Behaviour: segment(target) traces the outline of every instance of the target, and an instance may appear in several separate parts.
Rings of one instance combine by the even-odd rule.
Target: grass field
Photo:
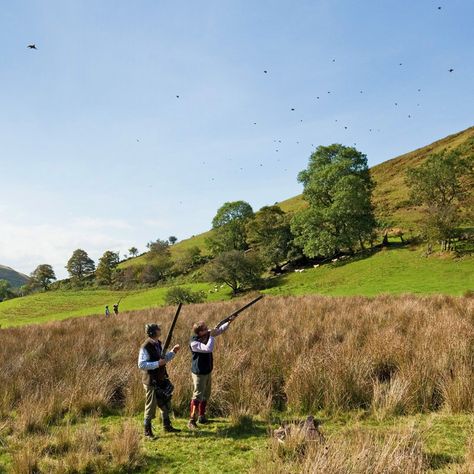
[[[461,295],[474,288],[474,258],[468,256],[456,259],[451,256],[441,256],[423,257],[421,247],[398,247],[394,246],[364,257],[322,265],[318,268],[310,268],[301,273],[292,272],[269,281],[269,288],[262,291],[270,295],[292,295],[319,294],[333,296],[348,296],[352,295],[373,296],[383,293],[392,294],[412,293],[417,294],[432,294]],[[162,306],[168,286],[148,289],[125,292],[102,290],[60,291],[41,293],[0,303],[0,325],[4,327],[64,319],[70,317],[103,314],[105,305],[111,306],[123,296],[120,311],[127,311]],[[209,302],[230,299],[230,291],[225,287],[213,292],[214,285],[207,283],[190,283],[183,285],[195,291],[203,290]]]
[[[16,326],[33,323],[40,323],[55,320],[60,320],[72,317],[95,315],[103,315],[106,304],[112,311],[112,305],[122,298],[120,305],[120,311],[126,311],[163,306],[165,302],[165,297],[168,287],[159,287],[150,289],[130,291],[89,290],[71,291],[53,291],[31,295],[26,297],[13,299],[0,303],[0,325],[3,327]],[[208,291],[215,286],[207,283],[184,284],[194,291],[205,291],[208,301],[215,301],[230,298],[230,292],[223,288],[216,293]]]
[[[278,425],[275,420],[249,419],[242,425],[225,418],[216,418],[207,426],[195,433],[186,430],[186,419],[176,419],[173,424],[183,431],[177,434],[163,434],[160,428],[156,429],[158,439],[153,441],[145,440],[140,441],[140,453],[139,466],[136,470],[144,473],[191,474],[196,473],[205,474],[259,472],[262,462],[271,470],[272,460],[269,433]],[[462,466],[468,441],[473,433],[473,419],[471,415],[465,414],[433,413],[402,417],[395,417],[382,421],[357,411],[330,415],[320,412],[315,415],[324,422],[321,429],[326,438],[345,436],[353,432],[384,434],[409,428],[413,428],[420,435],[428,466],[427,472],[442,474],[456,471]],[[51,427],[46,433],[29,436],[39,446],[47,446],[52,453],[42,461],[54,472],[55,461],[66,453],[55,454],[52,448],[60,446],[67,431],[67,425]],[[126,417],[116,415],[98,418],[101,436],[105,440]],[[13,458],[2,442],[0,442],[0,472],[10,472],[14,469]],[[130,418],[137,429],[141,431],[141,416]],[[74,426],[75,431],[88,423],[88,417]],[[10,437],[0,432],[0,441],[6,441]],[[284,414],[275,413],[274,418],[285,418]],[[130,472],[126,468],[121,472]]]
[[[141,430],[144,396],[136,360],[145,322],[160,321],[167,327],[172,316],[166,307],[136,311],[113,318],[76,318],[39,325],[33,332],[28,326],[1,330],[0,355],[0,471],[51,473],[157,472],[174,473],[254,473],[321,472],[361,474],[369,472],[394,474],[432,472],[474,472],[473,368],[472,363],[474,298],[438,296],[323,297],[314,296],[265,298],[234,324],[216,343],[213,394],[208,411],[215,421],[194,434],[185,429],[191,394],[190,351],[180,351],[168,368],[174,386],[173,405],[177,418],[173,423],[184,431],[176,435],[160,435],[157,441],[143,441]],[[267,435],[282,420],[302,418],[310,413],[322,420],[323,443],[279,445]],[[186,344],[193,321],[205,318],[211,325],[240,305],[238,301],[185,306],[176,327],[172,343]],[[24,349],[18,357],[12,357],[19,340]],[[327,469],[309,469],[324,462]],[[65,358],[63,348],[73,348]]]
[[[422,250],[418,247],[402,247],[382,250],[365,258],[360,258],[353,261],[347,260],[308,269],[301,273],[291,273],[283,276],[276,280],[273,288],[266,290],[267,293],[277,295],[298,295],[315,293],[336,296],[360,295],[373,296],[383,293],[396,294],[408,293],[419,294],[438,294],[461,295],[467,291],[474,289],[474,258],[470,257],[455,259],[451,256],[435,256],[427,258],[422,256]]]

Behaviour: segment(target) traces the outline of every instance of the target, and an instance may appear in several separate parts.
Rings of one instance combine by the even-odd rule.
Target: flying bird
[[[30,49],[34,49],[36,50],[38,49],[35,44],[30,44],[26,47]]]
[[[443,8],[440,6],[439,5],[437,9],[440,10]]]
[[[291,111],[295,111],[295,108],[291,108]]]
[[[266,75],[268,71],[266,70],[263,71]]]
[[[179,98],[181,96],[177,95],[176,94],[176,98]]]
[[[449,72],[451,73],[455,70],[452,68],[448,70],[450,71]]]

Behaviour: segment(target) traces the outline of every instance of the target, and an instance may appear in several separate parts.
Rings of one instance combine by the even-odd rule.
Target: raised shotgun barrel
[[[221,321],[215,326],[215,329],[218,329],[219,327],[235,318],[236,316],[257,302],[265,296],[263,295],[259,295],[259,296],[231,314]]]

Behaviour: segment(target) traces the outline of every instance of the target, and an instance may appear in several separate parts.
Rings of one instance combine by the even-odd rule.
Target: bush
[[[202,291],[192,291],[191,289],[184,287],[171,287],[167,292],[165,296],[165,301],[167,305],[176,305],[181,303],[186,304],[197,303],[201,303],[205,301],[206,297],[205,293]]]

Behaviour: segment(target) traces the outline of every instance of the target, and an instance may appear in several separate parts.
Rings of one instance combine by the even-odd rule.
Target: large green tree
[[[212,226],[214,231],[213,236],[206,241],[214,255],[233,250],[243,250],[247,249],[246,236],[246,224],[253,216],[253,210],[249,203],[243,201],[225,202],[218,210],[212,222]]]
[[[232,289],[233,295],[244,289],[256,287],[261,280],[261,276],[263,269],[262,263],[256,254],[236,250],[232,250],[220,254],[212,261],[207,271],[208,279],[216,283],[224,283]]]
[[[45,290],[47,290],[52,282],[52,281],[56,279],[55,273],[51,265],[47,264],[41,264],[30,274],[31,280],[30,279],[31,286],[40,287]]]
[[[423,215],[422,224],[425,236],[429,242],[440,242],[443,250],[450,250],[458,227],[461,222],[463,206],[467,206],[473,182],[473,174],[474,156],[471,154],[464,158],[456,151],[445,151],[431,155],[423,164],[416,168],[407,171],[406,178],[413,203],[423,206]]]
[[[376,225],[371,200],[372,191],[374,186],[369,173],[366,156],[356,149],[338,144],[327,146],[319,146],[310,157],[308,167],[298,174],[298,181],[304,185],[303,195],[309,206],[294,216],[291,227],[295,237],[295,243],[300,246],[307,257],[324,256],[331,256],[342,250],[354,250],[357,245],[363,248],[366,240],[370,239]]]
[[[103,256],[99,259],[99,263],[97,267],[96,274],[96,278],[99,284],[109,285],[112,283],[113,279],[114,272],[119,264],[120,258],[118,253],[109,250],[104,252]]]
[[[281,264],[287,259],[292,248],[293,237],[290,227],[290,219],[278,205],[262,207],[246,225],[247,241],[249,245],[257,250],[264,264],[268,266],[273,266],[279,269]]]
[[[95,269],[95,264],[93,260],[88,256],[87,252],[81,249],[76,249],[73,253],[71,257],[67,263],[66,268],[71,278],[81,281],[87,276],[91,275]]]

